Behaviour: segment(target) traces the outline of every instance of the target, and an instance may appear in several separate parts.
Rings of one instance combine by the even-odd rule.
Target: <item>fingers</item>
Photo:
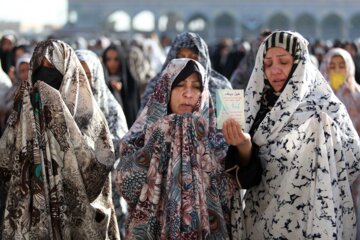
[[[233,145],[237,145],[243,143],[246,139],[246,137],[241,129],[240,124],[238,123],[233,119],[227,119],[223,124],[223,129],[222,129],[225,139],[225,141],[229,144]]]

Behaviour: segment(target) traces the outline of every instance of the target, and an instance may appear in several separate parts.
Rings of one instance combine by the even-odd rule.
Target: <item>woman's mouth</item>
[[[193,108],[194,107],[190,104],[185,103],[181,104],[180,105],[180,109],[184,110],[188,110],[188,111],[192,112]]]

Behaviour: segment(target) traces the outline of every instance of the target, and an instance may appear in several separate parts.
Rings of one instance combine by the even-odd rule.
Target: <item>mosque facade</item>
[[[353,40],[360,37],[360,0],[279,0],[275,1],[263,0],[170,0],[101,0],[70,0],[69,5],[69,18],[65,28],[69,30],[80,32],[91,32],[95,34],[102,34],[107,33],[128,36],[137,32],[146,33],[155,32],[159,34],[166,34],[172,37],[183,31],[190,31],[199,33],[206,41],[216,41],[225,37],[236,39],[250,39],[256,37],[261,30],[267,28],[273,30],[278,29],[298,31],[310,40],[320,39],[325,40]]]

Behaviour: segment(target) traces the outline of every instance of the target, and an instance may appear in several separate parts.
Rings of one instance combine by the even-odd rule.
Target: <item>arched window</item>
[[[266,26],[272,30],[272,31],[277,30],[290,30],[290,21],[288,17],[281,13],[278,13],[269,18],[268,22],[268,26]]]
[[[122,11],[116,11],[110,15],[107,20],[106,25],[106,29],[110,31],[119,32],[129,31],[131,28],[131,21],[130,17],[126,12]]]
[[[206,18],[206,17],[201,14],[194,14],[194,15],[190,17],[187,23],[187,28],[189,31],[198,33],[202,38],[206,39],[208,36],[208,28],[209,28],[207,19]]]
[[[317,26],[316,20],[314,17],[309,14],[301,14],[295,21],[295,30],[297,31],[307,39],[310,41],[316,39],[316,24]]]
[[[133,19],[133,28],[135,31],[146,32],[151,32],[155,30],[155,18],[154,14],[150,11],[145,10],[138,13]]]
[[[349,27],[349,37],[353,40],[360,38],[360,13],[351,17]]]
[[[161,15],[159,18],[158,23],[158,28],[160,32],[165,32],[172,38],[182,31],[184,31],[184,22],[179,14],[178,14],[174,12],[169,12],[169,13]]]
[[[338,15],[334,14],[330,14],[324,18],[321,25],[322,35],[322,39],[328,40],[341,39],[343,36],[343,20]]]
[[[227,13],[224,13],[220,15],[215,19],[215,36],[217,39],[221,39],[227,37],[231,38],[235,38],[235,21],[234,17]]]
[[[71,10],[68,15],[68,22],[71,24],[75,24],[78,20],[78,15],[77,11],[73,10]]]

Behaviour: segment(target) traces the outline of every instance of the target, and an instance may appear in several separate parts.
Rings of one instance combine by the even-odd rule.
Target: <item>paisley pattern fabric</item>
[[[225,77],[219,73],[212,69],[209,54],[208,47],[204,40],[196,33],[189,32],[185,32],[176,36],[173,42],[166,59],[163,65],[163,70],[172,59],[177,58],[178,53],[181,48],[185,48],[192,49],[198,53],[198,57],[197,61],[201,63],[201,64],[205,69],[206,74],[209,76],[209,89],[211,96],[214,102],[216,98],[216,89],[232,89],[230,81]],[[141,100],[141,109],[143,109],[153,92],[155,86],[161,75],[160,73],[149,81],[146,87],[145,91]]]
[[[110,134],[105,118],[96,103],[82,67],[73,50],[66,43],[56,40],[47,40],[38,44],[35,50],[31,61],[30,76],[32,71],[38,67],[45,57],[64,77],[59,92],[39,79],[33,86],[30,80],[22,84],[16,94],[14,105],[8,124],[0,143],[0,153],[2,157],[0,161],[0,222],[2,239],[118,239],[119,235],[111,198],[111,186],[110,171],[114,162],[114,152]]]
[[[224,173],[224,159],[228,148],[220,131],[216,129],[216,121],[212,102],[209,96],[206,72],[201,65],[197,63],[201,73],[204,89],[194,112],[180,115],[175,113],[168,114],[168,106],[172,83],[188,62],[193,60],[180,58],[174,59],[167,65],[155,87],[155,91],[137,120],[122,140],[120,149],[121,153],[121,161],[118,166],[118,172],[116,182],[121,193],[128,203],[129,207],[129,218],[127,224],[127,239],[229,239],[230,209],[230,202],[235,184],[229,176]]]
[[[356,221],[350,186],[359,174],[360,146],[359,138],[344,105],[337,98],[326,81],[310,60],[307,46],[308,42],[296,32],[286,32],[294,35],[298,40],[298,47],[300,51],[300,60],[296,68],[275,104],[259,125],[253,136],[253,142],[259,146],[259,156],[263,164],[262,180],[259,185],[247,190],[245,197],[244,218],[241,222],[245,225],[242,239],[355,239],[355,230]],[[249,132],[260,106],[260,102],[264,87],[264,72],[263,59],[265,47],[262,43],[258,52],[254,69],[246,91],[245,102],[246,122],[245,131]]]

